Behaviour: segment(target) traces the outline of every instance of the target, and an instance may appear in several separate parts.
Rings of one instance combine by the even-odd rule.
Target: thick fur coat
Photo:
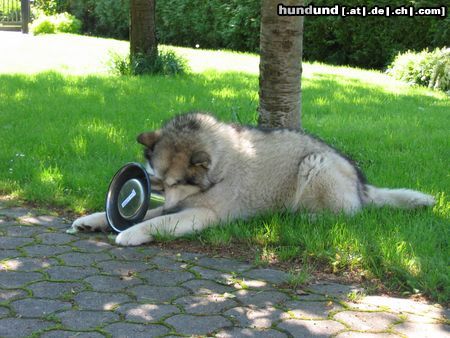
[[[305,133],[285,129],[266,130],[223,123],[208,114],[192,113],[178,116],[167,122],[160,130],[145,133],[138,135],[138,142],[145,146],[144,153],[153,172],[152,187],[163,192],[166,199],[165,206],[148,211],[144,221],[131,227],[118,235],[115,241],[121,245],[137,245],[151,241],[158,232],[170,233],[177,236],[204,229],[205,227],[239,218],[245,218],[268,211],[284,209],[294,212],[301,211],[316,213],[324,210],[353,214],[370,203],[379,206],[388,205],[404,208],[410,208],[434,205],[433,196],[412,190],[378,188],[368,184],[363,175],[352,161],[322,141]],[[101,230],[107,227],[105,213],[97,213],[76,219],[72,226],[74,230]]]

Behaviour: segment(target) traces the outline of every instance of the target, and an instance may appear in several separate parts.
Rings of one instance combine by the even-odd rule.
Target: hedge
[[[450,48],[437,48],[431,52],[426,49],[418,53],[408,51],[404,53],[399,53],[391,64],[386,71],[395,78],[406,82],[413,85],[422,85],[431,88],[441,90],[450,94]]]
[[[304,59],[312,61],[321,61],[333,64],[346,64],[369,68],[384,68],[398,52],[409,50],[419,51],[428,48],[443,47],[450,39],[450,15],[445,18],[427,17],[344,17],[306,17],[304,31]],[[201,48],[228,49],[243,51],[258,52],[259,44],[260,0],[255,0],[156,0],[156,13],[158,37],[161,43],[192,47],[198,44]],[[82,20],[85,33],[118,38],[128,38],[129,0],[52,0],[58,3],[58,7],[67,10]],[[402,1],[398,0],[340,0],[332,1],[316,0],[314,5],[329,5],[340,4],[348,7],[362,5],[373,7],[411,5],[413,2],[415,7],[439,7],[443,4],[437,0]]]

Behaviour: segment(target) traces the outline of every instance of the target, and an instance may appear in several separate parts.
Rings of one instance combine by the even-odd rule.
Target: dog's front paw
[[[95,213],[90,215],[84,216],[77,219],[73,222],[72,227],[67,230],[68,233],[76,233],[80,231],[105,231],[108,227],[105,213]]]
[[[152,236],[150,235],[148,227],[143,224],[137,224],[126,230],[120,233],[116,238],[116,244],[124,246],[136,246],[153,240]]]

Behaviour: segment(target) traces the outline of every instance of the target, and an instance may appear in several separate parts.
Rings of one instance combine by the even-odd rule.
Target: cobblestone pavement
[[[213,258],[198,254],[168,251],[151,246],[127,248],[115,246],[103,233],[92,237],[81,234],[71,235],[64,233],[69,225],[64,220],[19,207],[8,207],[0,201],[0,337],[143,337],[166,336],[271,337],[450,337],[448,316],[449,310],[439,306],[403,299],[378,296],[365,296],[356,304],[346,299],[347,294],[361,290],[356,286],[322,282],[310,286],[308,292],[295,292],[278,287],[287,279],[287,273],[278,270],[257,268],[247,263],[221,258]]]

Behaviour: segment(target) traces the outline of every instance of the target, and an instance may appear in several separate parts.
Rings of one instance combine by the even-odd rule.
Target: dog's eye
[[[188,177],[186,181],[186,184],[189,185],[196,185],[197,183],[195,177]]]

